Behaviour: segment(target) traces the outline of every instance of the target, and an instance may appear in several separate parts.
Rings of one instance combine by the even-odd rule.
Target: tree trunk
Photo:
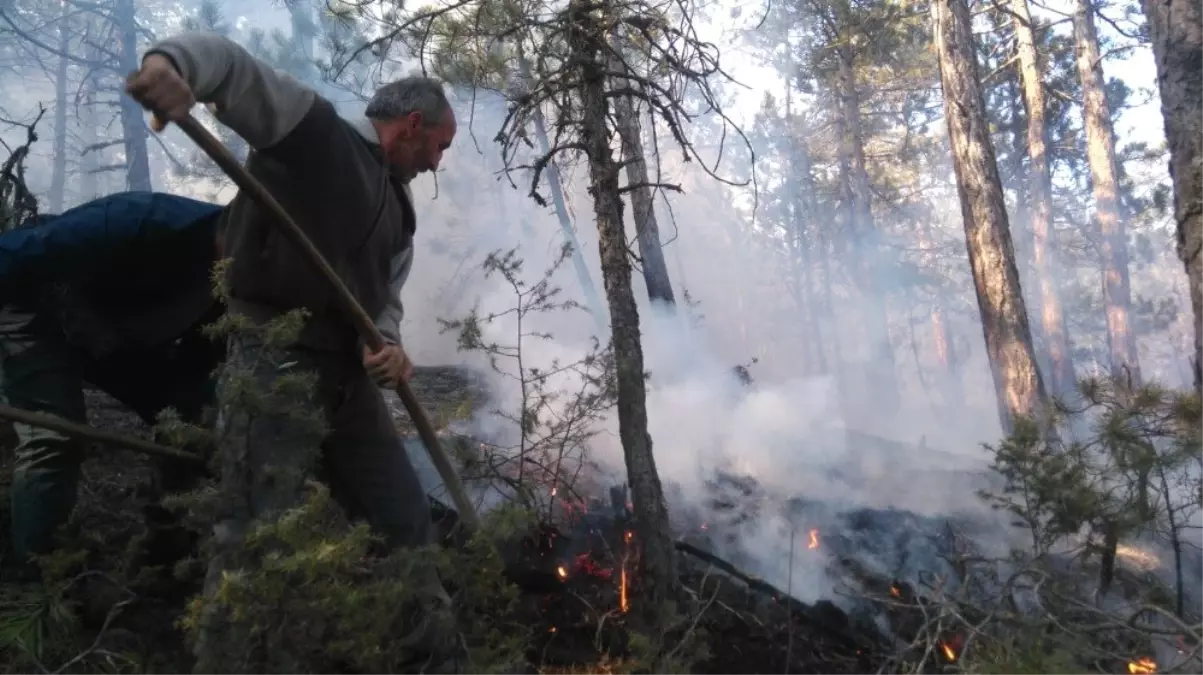
[[[1144,8],[1147,15],[1170,159],[1169,170],[1173,184],[1178,253],[1187,271],[1194,319],[1194,355],[1192,367],[1195,388],[1203,396],[1203,332],[1199,329],[1203,318],[1203,210],[1203,77],[1203,18],[1199,0],[1144,0]]]
[[[1011,0],[1010,7],[1017,42],[1023,98],[1027,114],[1027,145],[1030,162],[1028,177],[1029,212],[1032,234],[1033,265],[1039,286],[1041,324],[1047,344],[1051,394],[1065,397],[1074,391],[1076,380],[1060,295],[1055,282],[1050,248],[1052,229],[1052,184],[1049,164],[1045,93],[1030,11],[1026,0]]]
[[[54,214],[62,213],[65,193],[67,158],[66,154],[67,140],[67,126],[68,86],[70,38],[69,13],[71,5],[63,3],[58,29],[59,35],[58,47],[60,54],[57,65],[53,147],[52,170],[51,182],[48,197],[50,212]]]
[[[148,131],[142,107],[130,97],[122,92],[120,96],[120,114],[126,163],[127,189],[134,191],[152,191],[148,152]],[[117,0],[112,10],[120,40],[121,70],[129,74],[138,70],[140,63],[137,47],[137,27],[134,0]]]
[[[1004,431],[1012,431],[1017,416],[1037,417],[1045,408],[1046,396],[1036,361],[1016,265],[1001,183],[984,111],[984,103],[975,56],[970,12],[965,0],[936,0],[932,5],[936,50],[938,55],[946,116],[968,250],[989,359],[999,399],[1000,418]]]
[[[640,127],[631,98],[623,94],[612,98],[615,108],[616,126],[621,139],[623,161],[625,165],[638,245],[646,288],[651,301],[663,303],[670,307],[675,305],[672,287],[663,252],[642,143]]]
[[[1120,211],[1113,128],[1110,111],[1105,95],[1105,85],[1091,0],[1077,0],[1073,21],[1077,68],[1082,90],[1084,123],[1086,134],[1087,156],[1095,205],[1095,216],[1100,242],[1104,305],[1109,344],[1111,373],[1115,377],[1138,384],[1140,379],[1135,336],[1132,331],[1130,316],[1130,295],[1126,230]]]
[[[77,122],[79,126],[82,145],[86,148],[95,144],[98,139],[95,108],[96,104],[95,80],[91,79],[85,83],[80,116]],[[92,200],[99,195],[97,167],[98,169],[98,150],[93,150],[83,154],[80,158],[80,173],[77,198],[82,202]]]
[[[947,410],[954,411],[964,407],[964,390],[961,369],[961,362],[950,327],[944,313],[943,305],[946,301],[944,293],[940,292],[930,303],[930,322],[936,360],[940,367],[940,391],[944,405]],[[927,267],[934,267],[936,261],[935,244],[930,223],[924,223],[919,230],[919,245],[922,252],[921,264]]]
[[[873,404],[875,410],[887,415],[897,412],[900,401],[893,346],[889,335],[884,285],[881,280],[882,252],[871,209],[872,199],[864,151],[859,99],[850,49],[841,49],[838,58],[838,89],[840,100],[838,111],[841,130],[839,148],[839,159],[844,201],[845,227],[853,248],[852,255],[857,267],[866,309],[863,323],[870,346],[869,381],[875,394]]]
[[[674,547],[662,486],[657,471],[647,424],[645,373],[641,343],[638,311],[631,286],[631,273],[623,222],[623,205],[619,191],[618,167],[613,157],[606,123],[608,104],[605,92],[606,70],[600,56],[607,49],[603,31],[583,10],[570,28],[569,41],[576,49],[575,61],[580,67],[581,139],[588,161],[591,183],[589,190],[594,202],[602,270],[611,318],[613,352],[616,372],[618,424],[632,496],[635,524],[640,546],[644,588],[642,614],[653,626],[658,625],[665,609],[671,608],[680,594]]]
[[[815,289],[814,274],[811,252],[812,240],[807,235],[807,222],[817,222],[812,170],[809,152],[806,141],[794,127],[794,120],[792,112],[792,90],[787,81],[786,98],[786,118],[789,148],[788,166],[789,178],[787,190],[788,208],[791,215],[790,225],[792,229],[787,238],[792,257],[792,265],[799,280],[798,285],[799,315],[803,321],[804,338],[808,343],[806,366],[806,374],[826,374],[828,370],[821,327],[822,322]]]
[[[562,186],[562,180],[556,162],[548,162],[545,171],[554,206],[565,240],[573,247],[572,260],[575,273],[581,286],[585,304],[595,319],[599,332],[598,336],[600,340],[606,333],[606,314],[584,259],[571,218],[568,213]],[[546,128],[545,120],[541,110],[536,109],[534,119],[536,138],[544,155],[550,151],[550,143]],[[523,87],[532,80],[531,66],[525,57],[519,52],[518,61]]]

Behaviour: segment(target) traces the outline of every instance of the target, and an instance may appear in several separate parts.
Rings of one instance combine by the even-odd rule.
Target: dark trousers
[[[118,346],[100,356],[67,343],[54,321],[31,312],[0,309],[0,398],[13,407],[54,415],[78,423],[87,423],[82,384],[86,382],[106,392],[135,411],[148,424],[165,408],[174,408],[185,421],[199,423],[204,407],[213,403],[213,373],[225,349],[201,333],[202,321],[172,343],[151,347]],[[13,552],[19,559],[51,550],[54,532],[67,521],[76,502],[84,444],[58,432],[22,424],[13,424],[18,439],[11,493],[11,532]],[[167,462],[160,464],[163,489],[176,490],[188,487],[201,469]]]

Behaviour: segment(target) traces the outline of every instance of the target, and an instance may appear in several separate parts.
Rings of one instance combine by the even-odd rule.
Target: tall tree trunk
[[[1159,91],[1170,159],[1169,170],[1173,184],[1178,253],[1187,273],[1194,318],[1194,341],[1193,376],[1195,389],[1203,396],[1203,332],[1199,329],[1203,318],[1203,176],[1203,77],[1203,14],[1199,0],[1143,0],[1155,60]]]
[[[599,332],[599,340],[607,332],[605,308],[601,302],[585,261],[573,224],[568,212],[562,186],[562,181],[557,164],[553,161],[548,163],[544,171],[546,175],[554,206],[564,238],[572,247],[572,263],[584,297],[585,304],[595,319]],[[536,138],[544,155],[549,152],[551,148],[544,117],[541,110],[535,109],[534,122]],[[519,51],[518,62],[523,85],[527,87],[533,77],[529,62]]]
[[[670,307],[675,305],[672,287],[663,252],[642,143],[640,126],[631,97],[620,95],[613,98],[617,130],[621,139],[623,161],[626,166],[628,186],[636,229],[636,236],[646,288],[651,301],[663,303]]]
[[[944,313],[945,294],[940,292],[931,302],[929,315],[936,361],[940,366],[940,390],[945,408],[951,411],[964,408],[964,392],[960,359],[950,327]],[[919,230],[919,243],[922,253],[921,264],[928,267],[935,267],[935,243],[930,223],[924,223]]]
[[[845,226],[853,248],[852,252],[866,301],[864,323],[870,348],[869,376],[874,398],[874,408],[886,415],[896,412],[900,402],[893,345],[890,339],[881,260],[882,252],[871,209],[872,199],[864,151],[859,99],[851,49],[844,47],[838,53],[838,90],[840,101],[838,108],[840,127],[839,159],[844,196]]]
[[[1045,92],[1032,21],[1027,0],[1011,0],[1010,7],[1017,42],[1023,98],[1027,114],[1027,146],[1030,163],[1028,174],[1029,214],[1031,224],[1033,265],[1039,286],[1040,315],[1048,356],[1051,393],[1058,396],[1068,396],[1075,388],[1075,374],[1060,295],[1054,277],[1050,246],[1052,230],[1052,184],[1049,163]]]
[[[580,10],[568,34],[576,52],[574,61],[580,67],[581,139],[588,162],[591,182],[589,190],[594,202],[602,270],[611,317],[612,343],[616,374],[618,423],[634,508],[634,517],[640,547],[644,586],[642,615],[655,626],[665,610],[675,604],[679,591],[675,552],[662,486],[658,474],[647,424],[645,373],[637,307],[631,287],[631,272],[623,221],[623,205],[619,190],[618,167],[613,158],[606,121],[609,107],[605,91],[606,69],[601,56],[607,48],[603,30],[585,10]]]
[[[148,151],[148,131],[142,107],[130,97],[122,94],[120,98],[120,114],[126,163],[127,189],[135,191],[152,191]],[[122,71],[129,74],[139,69],[140,61],[137,46],[137,29],[134,0],[116,0],[113,9],[113,15],[120,41],[120,58]]]
[[[84,85],[84,91],[81,103],[81,113],[77,122],[80,130],[81,144],[86,148],[91,148],[96,144],[98,138],[95,108],[97,104],[96,100],[95,79],[91,78]],[[77,198],[82,202],[93,199],[99,195],[97,168],[99,164],[98,159],[99,150],[91,150],[82,153],[80,160],[80,174]]]
[[[1130,297],[1126,229],[1121,217],[1112,119],[1105,93],[1105,85],[1091,0],[1077,0],[1073,18],[1076,64],[1082,90],[1084,124],[1086,133],[1087,153],[1100,243],[1103,295],[1110,354],[1111,375],[1139,384],[1140,376],[1135,337],[1130,320]]]
[[[975,55],[971,19],[966,0],[934,0],[932,7],[936,49],[939,60],[944,104],[968,250],[991,369],[999,396],[1000,419],[1004,430],[1012,430],[1018,416],[1039,417],[1046,404],[1046,395],[1036,360],[1016,265],[1000,178],[984,112],[984,103]]]
[[[63,210],[65,191],[67,158],[66,154],[67,140],[67,128],[68,86],[70,38],[69,13],[72,6],[63,2],[58,28],[59,36],[58,47],[60,55],[58,60],[55,85],[56,91],[55,104],[52,173],[48,197],[50,212],[56,214]]]
[[[786,98],[786,118],[789,148],[788,166],[789,176],[787,191],[788,206],[791,216],[788,242],[792,257],[791,263],[798,278],[799,314],[803,322],[804,338],[808,345],[802,352],[807,354],[806,362],[807,374],[824,374],[828,371],[821,328],[821,321],[814,281],[814,273],[811,254],[811,238],[807,236],[807,222],[816,222],[813,179],[810,158],[805,137],[800,137],[792,113],[792,88],[787,81]]]

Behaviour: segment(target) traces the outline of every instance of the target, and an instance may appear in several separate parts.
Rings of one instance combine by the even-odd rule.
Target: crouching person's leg
[[[428,498],[406,453],[380,391],[363,372],[349,377],[343,392],[343,399],[334,414],[332,432],[324,446],[323,463],[333,495],[352,518],[365,520],[383,539],[388,549],[425,547],[433,544],[433,532]],[[412,620],[406,621],[407,635],[399,636],[399,646],[411,653],[412,668],[420,672],[457,672],[460,660],[459,639],[449,597],[440,579],[432,556],[422,556],[412,570],[418,575],[417,600],[412,610]]]
[[[11,532],[13,553],[28,575],[36,575],[37,568],[30,563],[30,556],[47,553],[52,549],[56,530],[67,522],[76,502],[83,448],[80,442],[54,431],[22,424],[13,424],[17,437],[16,460],[10,492],[11,504]],[[33,325],[33,315],[0,310],[0,399],[14,407],[52,415],[79,423],[87,422],[81,380],[70,350],[53,340],[44,338]]]
[[[264,646],[245,623],[235,621],[225,601],[233,595],[231,584],[238,584],[244,572],[253,572],[259,565],[258,558],[245,547],[245,536],[256,526],[272,522],[277,516],[301,502],[305,478],[319,455],[324,423],[315,365],[302,350],[273,351],[247,338],[232,338],[228,358],[218,382],[217,461],[220,479],[216,504],[220,510],[211,541],[211,556],[205,579],[202,610],[196,618],[195,673],[266,672]]]

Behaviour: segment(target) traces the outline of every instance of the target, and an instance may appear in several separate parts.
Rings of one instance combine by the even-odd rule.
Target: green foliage
[[[136,596],[126,585],[137,582],[104,574],[88,565],[89,549],[78,546],[67,546],[38,559],[37,563],[42,572],[41,582],[0,585],[0,665],[0,672],[100,672],[104,673],[139,672],[141,657],[134,650],[111,644],[107,630]],[[103,625],[95,631],[85,629],[85,616],[97,611],[104,613]]]
[[[1199,510],[1203,487],[1196,471],[1200,461],[1200,409],[1198,396],[1191,392],[1170,391],[1151,383],[1133,390],[1111,379],[1088,379],[1081,382],[1080,391],[1085,407],[1069,413],[1070,418],[1089,420],[1093,431],[1084,439],[1065,442],[1058,436],[1050,436],[1029,419],[1018,423],[1013,433],[996,446],[986,446],[994,455],[994,469],[1004,478],[1005,487],[999,492],[982,492],[985,499],[1015,516],[1016,524],[1030,530],[1036,554],[1044,553],[1060,541],[1086,530],[1099,534],[1109,528],[1121,538],[1147,532],[1171,533]]]
[[[1046,673],[1058,673],[1075,674],[1096,672],[1081,661],[1077,655],[1086,652],[1079,644],[1077,649],[1067,646],[1052,644],[1042,635],[1043,629],[1018,628],[1014,633],[996,641],[989,641],[974,652],[970,663],[961,662],[961,668],[966,672],[1002,675],[1006,674],[1027,675],[1040,675]]]
[[[258,672],[399,672],[412,665],[411,647],[402,640],[422,620],[436,567],[455,588],[458,625],[469,651],[473,672],[503,672],[520,660],[524,642],[505,618],[513,606],[514,589],[503,581],[500,555],[488,534],[475,536],[462,551],[444,551],[431,548],[399,550],[384,558],[371,556],[375,539],[366,525],[348,526],[325,486],[310,484],[307,500],[275,521],[258,526],[245,538],[245,555],[260,562],[258,566],[225,575],[218,584],[213,601],[228,610],[229,620],[238,624],[238,634],[256,643],[256,653],[265,659],[253,665]],[[208,607],[199,597],[193,600],[181,626],[194,636]],[[481,530],[495,534],[509,531],[502,522]]]

